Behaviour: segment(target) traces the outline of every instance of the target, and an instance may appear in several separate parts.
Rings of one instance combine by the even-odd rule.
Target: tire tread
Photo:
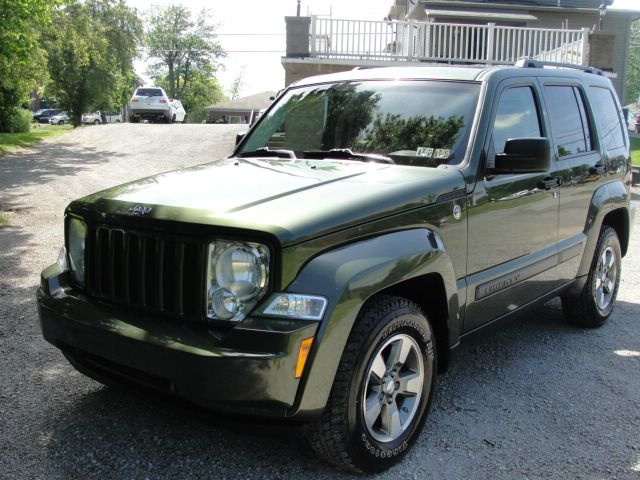
[[[617,233],[611,226],[603,226],[599,235],[586,283],[579,293],[571,295],[563,295],[561,298],[562,309],[566,320],[570,323],[583,328],[597,328],[603,325],[611,313],[604,317],[598,312],[592,297],[591,287],[602,248],[608,237],[612,234],[617,240]],[[621,273],[618,272],[618,279]],[[613,300],[615,303],[615,296]]]
[[[342,355],[326,408],[318,422],[310,426],[307,431],[307,440],[313,449],[322,459],[340,469],[356,473],[366,473],[354,464],[349,454],[346,429],[347,421],[347,403],[353,374],[358,365],[359,356],[366,347],[366,342],[370,334],[382,317],[394,310],[408,308],[417,312],[426,317],[418,305],[404,298],[387,295],[379,295],[366,304],[359,316],[352,330]]]

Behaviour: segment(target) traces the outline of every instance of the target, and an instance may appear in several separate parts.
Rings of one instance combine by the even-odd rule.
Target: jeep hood
[[[144,216],[158,220],[167,220],[266,232],[276,236],[282,246],[290,245],[345,228],[406,210],[434,203],[440,195],[465,188],[463,177],[456,168],[425,168],[336,160],[230,159],[155,175],[90,195],[71,204],[70,209],[92,210],[104,217],[132,216],[134,206],[151,207],[151,211]],[[139,208],[137,213],[146,211]]]

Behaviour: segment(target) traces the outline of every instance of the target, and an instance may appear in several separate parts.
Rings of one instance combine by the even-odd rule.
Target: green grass
[[[0,228],[2,228],[4,226],[8,225],[8,218],[4,215],[0,213]]]
[[[0,154],[19,148],[29,147],[45,138],[55,136],[69,131],[73,128],[70,125],[56,126],[45,125],[33,127],[29,133],[0,133]]]
[[[636,137],[632,137],[630,138],[631,142],[631,149],[632,165],[640,167],[640,138]]]

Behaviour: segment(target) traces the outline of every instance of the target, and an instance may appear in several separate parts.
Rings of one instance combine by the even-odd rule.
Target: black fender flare
[[[317,256],[304,266],[286,290],[293,293],[306,293],[325,296],[328,300],[327,308],[315,338],[305,372],[298,389],[296,400],[290,414],[299,417],[312,416],[321,412],[326,405],[345,345],[362,305],[375,294],[398,283],[420,276],[435,273],[441,276],[445,289],[449,314],[448,323],[453,319],[457,322],[459,305],[454,269],[441,236],[433,228],[418,228],[389,233],[340,247]],[[458,335],[459,327],[450,325],[449,331]]]
[[[631,217],[630,200],[630,192],[621,179],[604,184],[597,188],[592,197],[586,220],[584,232],[587,238],[582,260],[578,270],[577,277],[588,275],[591,263],[595,250],[600,230],[601,230],[604,218],[611,212],[618,209],[625,209],[628,221],[627,225],[630,229],[634,221]]]

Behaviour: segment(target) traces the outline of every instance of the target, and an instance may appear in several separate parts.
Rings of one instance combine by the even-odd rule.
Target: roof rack
[[[586,73],[603,76],[603,70],[594,67],[565,63],[544,61],[528,58],[522,58],[515,63],[515,66],[521,68],[536,68],[553,67],[571,69],[580,70]]]

